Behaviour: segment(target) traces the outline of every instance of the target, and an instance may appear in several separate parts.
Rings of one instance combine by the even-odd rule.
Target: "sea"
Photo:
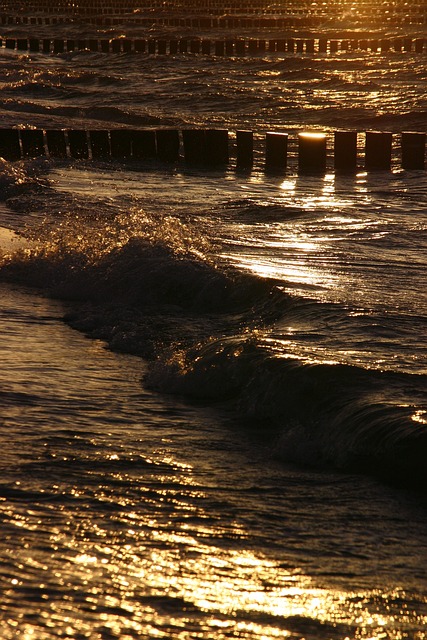
[[[425,170],[403,170],[399,159],[401,131],[427,131],[426,53],[356,50],[320,53],[258,53],[230,56],[193,54],[161,55],[81,51],[47,54],[0,48],[0,127],[51,129],[227,129],[230,133],[230,163],[221,168],[155,161],[35,158],[13,161],[0,158],[0,636],[3,640],[264,639],[313,640],[421,640],[427,638],[427,175]],[[2,26],[2,37],[147,36],[147,27],[97,26],[80,23]],[[329,162],[324,173],[300,173],[296,159],[296,134],[307,130],[327,133]],[[364,131],[389,131],[394,134],[392,170],[367,171],[363,162]],[[358,130],[360,151],[357,172],[335,173],[331,157],[333,132]],[[288,168],[271,173],[263,166],[265,133],[289,133]],[[237,130],[254,131],[254,167],[241,170],[234,161]],[[376,28],[380,35],[423,35],[422,26],[385,27]],[[153,26],[149,36],[177,37],[190,30]],[[335,26],[327,21],[316,32],[327,36]]]

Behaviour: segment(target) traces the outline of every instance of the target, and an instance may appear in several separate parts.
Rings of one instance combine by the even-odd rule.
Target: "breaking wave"
[[[291,314],[303,322],[315,315],[340,314],[340,307],[288,295],[277,282],[216,263],[213,248],[201,229],[202,222],[185,222],[171,215],[150,215],[138,208],[124,212],[94,209],[86,201],[86,207],[48,217],[26,231],[31,244],[1,258],[0,279],[38,288],[47,294],[67,301],[67,323],[88,335],[105,340],[112,349],[132,353],[151,361],[144,383],[160,392],[180,394],[198,403],[212,404],[230,412],[237,429],[261,443],[266,455],[297,463],[379,475],[388,481],[420,488],[427,486],[426,458],[427,450],[426,411],[422,404],[427,376],[377,370],[302,357],[274,344],[269,332],[275,323]],[[24,184],[33,204],[37,201],[37,189],[44,189],[36,170],[5,167],[0,179],[13,204],[25,209],[18,196]],[[244,215],[251,217],[250,205]]]

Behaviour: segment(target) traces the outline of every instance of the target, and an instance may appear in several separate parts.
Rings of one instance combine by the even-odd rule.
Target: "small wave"
[[[397,374],[370,371],[345,365],[307,363],[291,358],[273,356],[263,348],[255,334],[245,339],[235,337],[211,341],[185,353],[175,354],[169,361],[156,363],[147,376],[147,384],[157,389],[184,395],[204,401],[232,403],[242,429],[261,441],[273,456],[296,463],[376,475],[390,482],[423,490],[427,487],[425,460],[427,453],[427,433],[424,425],[415,421],[415,407],[401,404],[396,400],[398,390],[404,383]],[[420,389],[426,384],[425,376],[420,376],[418,382]]]
[[[73,302],[73,309],[66,318],[70,324],[92,336],[106,340],[112,348],[133,353],[153,360],[145,379],[147,385],[163,392],[179,394],[195,400],[228,407],[246,434],[261,440],[265,448],[282,459],[300,463],[375,474],[394,482],[426,488],[427,478],[424,461],[427,453],[427,434],[424,422],[414,417],[423,413],[422,400],[426,382],[425,376],[365,369],[355,366],[299,359],[283,350],[275,352],[265,331],[280,319],[292,317],[315,325],[321,318],[344,315],[338,305],[310,304],[307,300],[289,296],[275,282],[228,267],[219,267],[198,223],[185,222],[169,215],[149,215],[136,208],[122,214],[93,212],[65,215],[53,225],[49,221],[33,232],[34,246],[4,258],[0,268],[0,278],[38,287],[50,294]],[[5,175],[13,186],[16,175],[6,171]]]

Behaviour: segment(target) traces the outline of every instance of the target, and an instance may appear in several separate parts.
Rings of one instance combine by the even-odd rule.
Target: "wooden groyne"
[[[223,56],[284,55],[288,54],[331,55],[346,52],[367,52],[376,54],[399,53],[410,53],[423,54],[427,53],[427,38],[418,38],[406,37],[375,39],[362,37],[352,38],[339,38],[316,37],[302,38],[298,37],[273,39],[251,38],[231,38],[225,39],[185,38],[174,39],[152,38],[134,38],[122,37],[109,39],[105,38],[57,38],[13,37],[8,35],[0,37],[0,47],[20,52],[54,54],[71,53],[81,51],[116,54],[127,53],[159,55],[170,55],[189,54]]]
[[[254,165],[255,135],[253,131],[240,130],[233,132],[223,129],[113,129],[109,130],[0,128],[0,156],[9,161],[43,157],[62,159],[139,161],[182,162],[207,168],[224,167],[234,163],[237,168],[249,169]],[[310,132],[290,133],[275,131],[257,135],[257,159],[267,170],[280,171],[287,170],[289,157],[300,172],[324,172],[329,168],[339,172],[357,172],[361,167],[369,171],[390,170],[394,163],[406,170],[425,170],[426,132],[403,132],[397,135],[390,132],[366,131],[336,131],[332,133]],[[399,140],[398,152],[393,155],[393,150],[397,145]],[[296,151],[289,154],[290,147]],[[363,146],[359,143],[363,136]]]

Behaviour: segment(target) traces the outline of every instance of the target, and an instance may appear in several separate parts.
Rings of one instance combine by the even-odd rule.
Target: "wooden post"
[[[247,169],[253,166],[253,131],[238,130],[236,132],[237,154],[237,167]]]
[[[161,129],[156,131],[156,140],[157,156],[161,161],[170,162],[176,162],[179,158],[179,151],[180,147],[179,136],[179,132],[176,130]]]
[[[132,154],[134,159],[147,159],[156,157],[156,135],[154,130],[145,129],[143,130],[135,130],[132,134]]]
[[[205,135],[206,157],[206,161],[208,165],[216,166],[223,165],[227,165],[229,161],[229,137],[228,130],[224,129],[207,129]]]
[[[24,157],[33,157],[31,158],[39,157],[45,155],[44,140],[43,130],[37,129],[24,129],[20,131],[22,148],[23,153]]]
[[[392,137],[392,133],[388,132],[367,131],[366,133],[365,146],[365,166],[367,170],[390,170],[391,166]]]
[[[95,159],[102,159],[109,158],[111,154],[109,136],[109,132],[105,130],[93,130],[89,132],[91,148],[92,158]]]
[[[266,132],[266,146],[265,165],[267,170],[270,169],[274,170],[285,169],[287,165],[288,133],[270,132]]]
[[[326,169],[326,136],[324,133],[310,132],[303,132],[298,134],[298,167],[300,172],[324,172]]]
[[[12,161],[21,159],[21,150],[19,138],[19,133],[18,129],[0,129],[0,157],[4,158],[5,160]]]
[[[184,157],[186,163],[193,164],[203,164],[206,160],[206,141],[205,130],[201,129],[188,129],[182,131],[184,150]]]
[[[49,155],[50,157],[63,158],[67,158],[67,150],[64,130],[46,130],[46,136]]]
[[[334,169],[338,172],[352,172],[357,170],[357,131],[336,131],[334,134]]]
[[[403,132],[401,138],[402,160],[402,167],[406,170],[416,170],[425,168],[425,157],[426,133],[410,132]]]
[[[88,159],[89,155],[88,143],[86,130],[68,130],[67,132],[70,154],[72,158],[84,159]]]
[[[111,154],[113,158],[126,159],[130,159],[132,156],[132,132],[127,129],[116,129],[110,131],[111,149]]]

